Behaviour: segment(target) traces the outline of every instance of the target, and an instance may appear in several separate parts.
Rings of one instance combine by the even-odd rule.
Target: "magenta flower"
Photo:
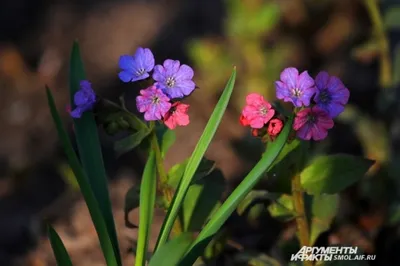
[[[92,88],[90,82],[86,80],[82,80],[80,83],[80,90],[77,91],[74,96],[74,103],[76,107],[75,109],[70,112],[71,117],[76,118],[80,118],[84,112],[91,110],[92,110],[94,105],[96,101],[96,97],[95,93]]]
[[[266,101],[262,95],[255,93],[251,93],[246,97],[246,101],[247,105],[244,108],[242,112],[243,117],[249,124],[251,128],[258,129],[262,128],[274,115],[276,111],[272,107],[270,103]]]
[[[178,126],[186,126],[189,124],[190,120],[189,121],[189,116],[187,113],[189,108],[189,104],[184,104],[180,102],[175,102],[172,106],[171,108],[164,117],[164,122],[166,126],[170,129],[175,129],[177,125]]]
[[[332,119],[329,115],[325,110],[318,107],[317,105],[313,107],[304,109],[298,112],[294,120],[293,129],[297,131],[297,136],[301,139],[306,140],[310,140],[311,138],[316,141],[322,140],[327,137],[327,131],[333,127],[334,123]]]
[[[127,55],[122,55],[119,60],[119,67],[123,70],[119,74],[119,78],[124,82],[132,82],[145,79],[149,77],[149,72],[153,70],[155,62],[154,57],[150,49],[144,48],[139,47],[133,56]]]
[[[315,87],[314,81],[309,75],[307,71],[305,71],[300,74],[296,68],[291,67],[283,70],[280,76],[280,81],[275,81],[276,89],[276,95],[278,99],[282,99],[286,102],[292,102],[296,107],[309,106],[311,98],[315,92],[316,88]]]
[[[153,79],[156,81],[155,85],[163,90],[166,95],[172,99],[177,98],[181,98],[188,95],[192,93],[195,88],[195,84],[192,80],[194,73],[192,68],[185,64],[181,65],[179,61],[175,60],[168,59],[164,61],[163,65],[156,65],[154,69],[153,75]]]
[[[350,94],[349,90],[343,84],[340,79],[334,76],[329,76],[328,72],[322,71],[317,76],[315,80],[316,88],[317,88],[315,97],[314,95],[314,100],[319,107],[327,111],[332,119],[334,118],[344,111],[344,105],[348,102]]]
[[[171,107],[170,99],[159,89],[154,86],[148,88],[140,91],[141,95],[137,96],[136,101],[137,108],[139,112],[144,113],[144,119],[147,121],[161,120]]]

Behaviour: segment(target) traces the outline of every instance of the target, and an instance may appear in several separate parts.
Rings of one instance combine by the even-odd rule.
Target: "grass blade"
[[[139,209],[140,213],[139,218],[139,225],[138,240],[136,252],[136,259],[135,266],[146,266],[146,257],[153,218],[155,205],[156,195],[156,168],[155,155],[154,150],[151,150],[147,161],[145,167],[143,175],[141,182],[140,193],[140,202]]]
[[[106,224],[107,230],[111,240],[118,265],[121,265],[121,260],[118,242],[108,190],[108,181],[104,166],[99,138],[98,135],[97,126],[92,112],[85,112],[80,119],[74,119],[76,138],[81,161],[96,199],[98,203]],[[69,80],[70,84],[70,92],[71,106],[74,106],[73,99],[74,99],[74,95],[79,89],[80,85],[80,81],[86,79],[83,65],[80,54],[79,46],[77,42],[75,42],[72,49],[70,65],[70,76]]]
[[[171,240],[164,245],[154,254],[149,263],[149,266],[162,266],[166,265],[171,266],[176,266],[179,262],[186,251],[189,247],[193,240],[191,233],[187,232],[182,234]]]
[[[55,105],[53,97],[49,89],[46,88],[48,103],[52,117],[62,144],[70,165],[74,173],[87,206],[99,238],[100,243],[104,256],[108,266],[114,266],[118,265],[114,255],[114,251],[111,240],[110,240],[107,228],[98,204],[85,173],[82,168],[76,155],[71,142],[63,126],[62,122]]]
[[[261,178],[266,171],[268,170],[283,148],[286,143],[292,127],[293,117],[286,124],[284,128],[276,140],[268,145],[267,151],[265,152],[260,160],[239,185],[231,194],[222,205],[214,214],[209,222],[205,226],[196,239],[185,257],[182,261],[180,265],[192,265],[201,254],[207,245],[236,208],[253,188]]]
[[[48,234],[50,241],[56,260],[58,266],[71,266],[73,265],[69,255],[61,239],[55,230],[49,224],[48,227]]]
[[[236,68],[234,68],[231,76],[207,124],[202,135],[199,140],[189,160],[182,178],[178,186],[170,207],[168,211],[160,232],[155,249],[156,250],[168,240],[173,225],[181,207],[194,175],[215,133],[225,111],[232,93],[236,76]]]

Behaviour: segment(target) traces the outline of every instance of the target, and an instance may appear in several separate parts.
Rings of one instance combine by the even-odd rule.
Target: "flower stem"
[[[379,8],[378,1],[374,0],[364,0],[365,6],[369,14],[371,21],[373,25],[376,36],[379,43],[380,51],[380,84],[382,88],[386,88],[391,86],[392,80],[392,66],[391,62],[390,57],[389,45],[387,37],[386,38],[385,28]]]
[[[300,180],[300,175],[296,174],[292,180],[292,191],[293,205],[296,215],[296,221],[298,232],[299,242],[300,240],[300,246],[310,246],[309,237],[309,228],[304,205],[304,198],[303,191]],[[304,266],[311,266],[313,265],[311,261],[304,261]]]
[[[171,204],[173,197],[174,193],[172,188],[168,185],[168,177],[164,167],[163,159],[161,155],[160,147],[158,141],[155,131],[154,131],[150,134],[152,134],[151,139],[151,144],[152,148],[155,152],[155,156],[157,169],[159,176],[160,179],[158,183],[158,187],[159,191],[161,191],[168,206]],[[173,233],[177,235],[181,233],[182,231],[182,226],[181,222],[178,218],[174,225],[173,229]]]

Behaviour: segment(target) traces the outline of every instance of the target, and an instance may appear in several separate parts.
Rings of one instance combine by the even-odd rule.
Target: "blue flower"
[[[155,62],[154,57],[150,49],[144,48],[139,47],[133,56],[127,55],[122,55],[119,60],[119,67],[123,70],[119,74],[119,78],[124,82],[132,82],[145,79],[149,77],[149,72],[153,70]]]
[[[156,82],[155,85],[159,88],[171,99],[177,98],[181,98],[188,95],[192,93],[195,88],[195,84],[192,80],[194,73],[193,69],[189,66],[184,64],[181,65],[179,61],[175,60],[168,59],[164,61],[163,65],[156,65],[154,69],[153,78]]]
[[[96,97],[95,93],[91,87],[91,83],[90,82],[86,80],[82,80],[80,83],[80,90],[77,91],[74,96],[74,103],[76,107],[75,109],[71,111],[70,115],[74,118],[79,118],[82,116],[83,112],[87,111],[92,110],[94,105],[96,101]]]
[[[328,72],[322,71],[316,76],[315,82],[317,89],[315,97],[314,95],[314,100],[318,106],[328,112],[331,118],[334,118],[344,111],[344,107],[347,103],[349,99],[350,93],[348,89],[344,85],[340,79],[334,76],[329,76]]]

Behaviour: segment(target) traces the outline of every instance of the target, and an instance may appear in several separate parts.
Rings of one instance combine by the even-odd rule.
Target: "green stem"
[[[293,206],[296,213],[296,222],[298,231],[298,235],[300,243],[300,246],[310,246],[309,238],[309,228],[304,205],[304,196],[302,186],[301,188],[300,175],[296,174],[292,180],[292,190]],[[304,261],[304,266],[311,266],[314,264],[310,261]]]
[[[364,0],[364,3],[369,15],[374,28],[375,33],[380,47],[380,85],[384,88],[391,86],[392,80],[392,66],[390,58],[389,43],[386,36],[385,28],[379,8],[377,0]]]
[[[164,164],[162,156],[156,133],[154,131],[150,134],[152,134],[151,139],[151,144],[152,148],[155,152],[155,156],[157,169],[159,176],[160,179],[158,183],[158,187],[159,191],[161,191],[168,206],[168,208],[171,203],[173,198],[173,192],[172,188],[168,185],[168,177],[166,171],[164,167]],[[182,232],[182,226],[181,221],[177,220],[173,228],[173,233],[177,235]],[[150,122],[150,128],[154,128],[154,122]]]

